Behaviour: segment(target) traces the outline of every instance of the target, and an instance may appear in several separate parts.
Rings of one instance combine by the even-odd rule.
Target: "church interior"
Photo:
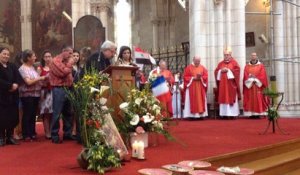
[[[170,140],[152,131],[147,135],[147,146],[140,153],[139,146],[128,142],[118,126],[112,124],[108,128],[114,128],[117,134],[112,134],[112,139],[116,135],[128,154],[120,160],[118,167],[102,167],[101,161],[98,169],[83,167],[79,159],[85,146],[72,141],[66,141],[61,144],[52,144],[44,135],[43,119],[37,118],[36,125],[37,140],[26,141],[20,140],[18,145],[0,147],[0,174],[24,175],[53,174],[100,174],[131,175],[135,174],[148,175],[182,175],[206,174],[227,175],[233,174],[240,175],[300,175],[300,132],[299,128],[300,116],[300,46],[300,0],[0,0],[0,46],[9,49],[11,62],[17,62],[16,56],[28,48],[36,54],[38,65],[42,61],[45,50],[49,50],[53,56],[59,55],[65,46],[72,46],[76,51],[88,46],[92,53],[102,52],[101,45],[108,40],[116,44],[116,52],[111,61],[113,65],[118,60],[117,56],[122,46],[128,46],[134,61],[136,63],[135,53],[140,52],[154,59],[154,63],[148,63],[138,68],[125,68],[119,69],[113,66],[107,72],[112,76],[112,86],[117,92],[116,96],[108,98],[108,108],[113,107],[112,117],[114,121],[122,112],[121,104],[125,103],[127,95],[122,94],[135,85],[132,77],[136,75],[135,71],[139,69],[146,77],[145,81],[150,82],[152,71],[160,67],[161,60],[166,63],[166,68],[173,74],[179,73],[184,76],[189,65],[195,65],[195,58],[200,58],[200,64],[204,66],[208,77],[205,82],[201,76],[201,83],[205,85],[205,100],[207,116],[203,118],[184,118],[184,101],[177,102],[177,91],[180,87],[180,83],[174,85],[175,91],[170,90],[175,98],[174,115],[167,120],[162,131],[166,130],[175,138]],[[235,102],[238,107],[238,116],[223,117],[219,114],[221,107],[218,101],[220,85],[216,69],[226,56],[228,50],[240,68],[237,85],[242,94],[245,87],[243,80],[247,65],[251,64],[252,54],[256,53],[258,62],[265,67],[267,87],[270,91],[269,106],[262,117],[249,118],[245,114],[244,96],[237,97]],[[183,85],[184,93],[194,79]],[[269,116],[273,109],[275,119]],[[96,91],[102,92],[102,84]],[[109,141],[105,138],[105,144],[110,145]],[[186,94],[181,93],[180,97],[185,98]],[[61,127],[60,136],[65,131]],[[149,118],[143,116],[143,122]],[[136,99],[133,103],[140,104]],[[256,93],[254,98],[260,98]],[[119,148],[117,152],[121,156]]]

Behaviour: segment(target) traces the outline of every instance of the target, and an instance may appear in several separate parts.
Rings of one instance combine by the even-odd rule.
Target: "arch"
[[[87,46],[91,47],[92,51],[94,52],[98,50],[100,46],[105,40],[105,29],[103,26],[102,22],[96,17],[92,15],[87,15],[82,17],[78,20],[78,21],[75,28],[74,29],[74,48],[78,49],[78,50],[83,47]]]

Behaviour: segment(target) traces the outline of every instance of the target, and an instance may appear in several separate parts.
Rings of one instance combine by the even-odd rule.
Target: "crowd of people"
[[[79,81],[87,70],[96,70],[100,72],[112,64],[120,66],[138,66],[133,60],[130,47],[126,46],[121,47],[115,63],[112,60],[116,54],[117,48],[116,44],[110,41],[105,41],[101,46],[100,51],[92,54],[90,47],[84,47],[79,51],[75,50],[70,46],[66,46],[62,49],[61,53],[53,57],[50,50],[45,50],[42,54],[40,60],[40,64],[36,65],[37,57],[34,51],[28,49],[17,55],[13,63],[10,57],[10,52],[8,48],[0,47],[0,146],[7,144],[18,145],[21,138],[24,141],[35,141],[37,138],[36,127],[36,118],[39,114],[43,120],[45,138],[50,140],[55,144],[62,143],[63,140],[76,140],[80,143],[80,134],[79,119],[73,111],[70,102],[67,97],[65,89],[72,89],[73,84]],[[184,69],[183,76],[179,71],[173,75],[171,71],[167,69],[167,61],[161,60],[156,68],[152,70],[149,74],[156,74],[164,77],[169,89],[168,95],[160,100],[164,110],[164,115],[176,118],[199,118],[208,116],[207,102],[208,76],[208,71],[201,63],[201,58],[198,56],[194,56],[191,64]],[[218,96],[217,102],[219,106],[221,117],[237,117],[239,114],[239,107],[238,102],[241,98],[239,84],[240,68],[237,62],[231,55],[231,51],[224,50],[224,58],[218,65],[214,72]],[[256,53],[252,53],[250,62],[245,67],[243,83],[244,107],[245,114],[253,117],[257,117],[264,114],[267,105],[262,92],[268,85],[265,69],[263,65],[257,58]],[[137,88],[142,88],[147,81],[142,70],[138,69],[136,73],[136,82]],[[63,138],[59,137],[60,123],[60,119],[62,119],[63,129]]]

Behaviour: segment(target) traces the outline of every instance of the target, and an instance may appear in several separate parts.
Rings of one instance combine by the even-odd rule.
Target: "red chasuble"
[[[243,86],[244,104],[244,111],[249,111],[259,113],[265,112],[267,108],[267,98],[265,101],[265,97],[263,94],[263,90],[268,86],[268,82],[266,73],[264,65],[260,63],[256,63],[258,64],[248,64],[245,66],[243,82]],[[252,84],[251,88],[247,88],[245,85],[246,80],[248,80],[250,74],[254,75],[262,84],[262,86],[258,87],[256,83]]]
[[[221,104],[228,104],[233,105],[236,101],[236,95],[240,101],[241,97],[239,85],[240,73],[240,68],[237,62],[233,58],[227,63],[223,61],[220,62],[214,72],[218,90],[218,103]],[[232,79],[228,79],[227,74],[227,72],[221,72],[220,80],[217,80],[217,75],[219,70],[223,69],[224,68],[230,69],[233,74],[234,78]]]
[[[173,115],[172,102],[172,96],[171,91],[169,91],[169,95],[164,97],[167,97],[163,99],[157,99],[162,103],[160,104],[164,107],[162,108],[166,108],[169,114],[165,114],[167,113],[163,112],[164,117],[165,116],[169,115],[171,116]],[[174,79],[173,75],[171,71],[167,70],[161,71],[160,69],[160,75],[164,76],[164,77],[169,84],[171,88],[172,86],[173,85],[175,80]],[[158,74],[157,69],[156,69],[151,73],[155,74]]]
[[[206,68],[201,65],[197,67],[194,66],[196,65],[191,64],[185,68],[183,76],[184,80],[184,89],[189,88],[190,104],[190,108],[191,113],[195,114],[196,113],[201,113],[205,112],[205,100],[207,88],[208,77],[208,73],[206,69]],[[197,80],[195,79],[198,73],[202,75],[202,80]],[[193,79],[189,87],[186,86],[191,82],[192,77]],[[205,83],[206,87],[203,85]]]

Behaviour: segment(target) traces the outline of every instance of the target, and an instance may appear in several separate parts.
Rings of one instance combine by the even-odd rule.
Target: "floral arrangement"
[[[119,127],[120,132],[124,134],[128,137],[130,132],[136,132],[137,134],[147,132],[156,132],[162,134],[170,140],[174,139],[164,127],[164,125],[168,119],[161,114],[161,110],[160,103],[150,92],[149,87],[146,87],[144,90],[140,91],[136,89],[132,89],[128,94],[127,101],[119,105],[123,116],[121,124]]]
[[[72,104],[75,112],[79,120],[81,131],[81,137],[84,148],[79,157],[78,163],[84,168],[98,172],[99,174],[103,174],[107,169],[121,166],[119,154],[115,151],[113,147],[107,144],[105,140],[105,134],[102,129],[102,127],[105,123],[105,117],[110,114],[112,110],[106,106],[107,99],[102,97],[101,97],[103,89],[103,84],[109,84],[110,80],[108,74],[101,74],[91,71],[93,72],[86,73],[80,81],[75,84],[73,90],[67,90],[68,97]],[[82,163],[83,160],[87,163]]]

